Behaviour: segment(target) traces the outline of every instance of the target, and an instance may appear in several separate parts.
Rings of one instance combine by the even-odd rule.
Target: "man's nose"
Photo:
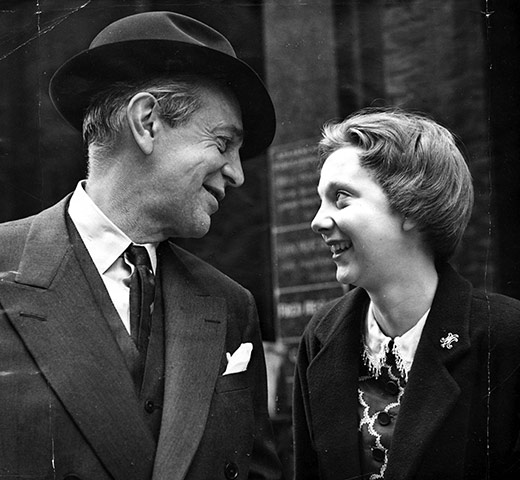
[[[237,152],[222,168],[222,173],[225,179],[228,186],[234,187],[238,187],[243,184],[245,179],[241,161],[240,156]]]

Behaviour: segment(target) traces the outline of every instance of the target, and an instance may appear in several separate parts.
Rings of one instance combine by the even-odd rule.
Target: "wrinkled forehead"
[[[212,98],[216,101],[222,102],[224,104],[229,104],[234,108],[241,112],[240,104],[236,95],[230,87],[223,82],[209,77],[206,78],[200,78],[197,82],[200,95],[202,100]]]
[[[205,107],[214,111],[214,113],[220,112],[220,114],[229,118],[240,124],[240,128],[242,128],[242,111],[238,99],[232,90],[227,86],[215,82],[201,85],[199,89],[201,107]]]

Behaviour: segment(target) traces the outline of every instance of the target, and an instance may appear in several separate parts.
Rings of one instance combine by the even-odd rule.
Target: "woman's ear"
[[[147,92],[139,92],[129,101],[126,112],[130,129],[135,141],[141,150],[145,155],[149,155],[153,152],[154,146],[154,141],[159,119],[157,115],[157,99],[151,94]]]

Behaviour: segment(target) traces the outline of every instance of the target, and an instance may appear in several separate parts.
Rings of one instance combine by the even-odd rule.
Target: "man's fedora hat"
[[[172,12],[146,12],[123,18],[109,25],[96,36],[88,49],[73,57],[60,67],[51,79],[49,91],[52,102],[60,114],[75,128],[81,131],[84,113],[94,95],[112,84],[122,81],[138,81],[157,76],[182,73],[208,75],[224,79],[237,97],[241,107],[245,136],[241,153],[243,158],[249,158],[259,153],[271,144],[275,131],[275,114],[271,99],[264,85],[255,72],[244,62],[237,58],[233,48],[225,37],[212,28],[192,18]]]

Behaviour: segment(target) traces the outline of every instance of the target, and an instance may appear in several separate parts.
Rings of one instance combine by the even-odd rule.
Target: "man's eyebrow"
[[[221,126],[218,126],[212,129],[212,133],[217,133],[221,132],[230,133],[239,140],[243,140],[244,136],[244,132],[242,128],[237,127],[233,125],[225,125]]]

